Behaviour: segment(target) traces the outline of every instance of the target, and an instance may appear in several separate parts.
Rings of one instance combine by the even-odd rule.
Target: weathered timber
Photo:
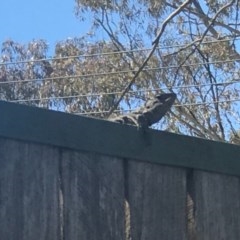
[[[60,224],[59,217],[60,213],[58,197],[58,160],[59,156],[56,148],[11,140],[4,139],[0,138],[0,225],[0,239],[5,240],[31,240],[35,239],[42,240],[54,240],[61,239],[60,234]]]
[[[196,223],[195,238],[193,239],[200,240],[202,239],[207,240],[217,240],[240,239],[240,185],[239,178],[233,176],[229,176],[220,174],[204,172],[200,171],[195,171],[193,180],[194,182],[194,193],[193,193],[195,208],[195,225]]]
[[[124,240],[125,234],[125,228],[124,223],[125,219],[124,212],[124,184],[122,166],[122,160],[88,153],[80,153],[75,151],[63,150],[62,155],[61,173],[63,197],[63,214],[64,218],[63,222],[64,228],[64,239],[103,240],[109,239],[114,240]]]
[[[240,153],[240,146],[217,142],[158,131],[149,129],[144,132],[134,127],[97,119],[90,118],[25,106],[0,101],[0,136],[5,137],[68,148],[83,151],[88,151],[118,157],[130,158],[136,160],[182,167],[186,167],[235,175],[240,177],[240,163],[239,159]]]
[[[107,239],[132,240],[150,240],[154,239],[169,240],[217,240],[240,239],[240,188],[239,184],[240,168],[240,147],[234,145],[178,135],[149,129],[144,131],[135,127],[89,118],[8,103],[0,102],[0,240],[29,240],[36,239],[43,240],[84,239],[103,240]],[[186,204],[187,196],[193,205],[190,224],[187,224],[187,209]]]
[[[131,235],[132,239],[141,240],[150,239],[173,240],[185,240],[186,238],[186,171],[183,169],[161,166],[154,164],[129,161],[128,166],[128,199],[130,207],[130,215]]]

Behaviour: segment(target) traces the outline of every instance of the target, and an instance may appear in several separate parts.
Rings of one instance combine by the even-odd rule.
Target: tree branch
[[[216,80],[212,73],[211,72],[210,67],[208,63],[209,62],[208,58],[204,56],[204,55],[201,50],[197,48],[197,50],[202,58],[203,58],[204,63],[205,62],[203,66],[204,66],[209,76],[210,84],[211,82],[210,89],[211,90],[214,104],[214,106],[216,113],[216,117],[220,130],[222,139],[225,139],[225,134],[223,126],[220,112],[219,107],[219,102],[218,104],[219,98],[219,97],[217,89]],[[216,91],[215,93],[214,87],[215,85]],[[214,79],[215,83],[214,85],[213,81]],[[210,125],[209,128],[212,128]]]
[[[201,11],[196,11],[196,10],[190,7],[188,7],[182,11],[188,11],[190,13],[195,14],[193,15],[197,16],[202,19],[203,23],[207,26],[208,24],[211,20],[211,18],[207,16],[204,12],[200,10]],[[233,33],[238,36],[239,34],[240,36],[240,31],[236,28],[231,27],[230,24],[226,24],[222,22],[215,20],[214,25],[223,27],[227,29],[229,31]],[[217,38],[217,31],[214,29],[210,29],[209,31]],[[169,3],[165,3],[169,6],[173,8],[175,8],[177,7]],[[195,3],[194,5],[196,6]],[[213,28],[212,26],[211,28]]]
[[[191,56],[195,53],[196,49],[197,49],[204,39],[204,38],[207,34],[209,30],[215,22],[215,21],[217,18],[221,13],[223,11],[227,8],[231,6],[234,2],[236,0],[232,0],[232,1],[228,3],[219,9],[215,15],[210,22],[208,26],[205,30],[200,39],[197,39],[188,45],[187,47],[194,46],[194,48],[186,57],[178,67],[175,74],[175,78],[177,76],[178,72],[180,69],[185,63],[189,58]]]
[[[111,115],[118,106],[121,101],[126,93],[128,92],[133,84],[136,80],[138,76],[144,68],[149,60],[153,54],[158,45],[160,39],[167,25],[176,15],[180,13],[185,6],[189,4],[192,0],[186,0],[183,4],[178,7],[173,13],[169,15],[167,19],[163,22],[162,26],[156,38],[153,42],[153,46],[152,49],[142,64],[136,72],[135,74],[128,85],[126,87],[121,94],[120,98],[118,100],[110,110],[108,114],[108,118]]]

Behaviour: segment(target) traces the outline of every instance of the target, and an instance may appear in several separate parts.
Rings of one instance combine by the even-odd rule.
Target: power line
[[[173,85],[162,88],[149,89],[145,90],[130,91],[127,93],[133,94],[143,92],[154,92],[167,90],[172,89],[180,89],[189,88],[198,87],[217,86],[215,85],[223,86],[232,84],[236,84],[236,83],[240,84],[240,79],[236,79],[238,80],[223,82],[225,83],[211,83],[197,84],[187,85],[177,86],[173,86]],[[58,100],[65,99],[77,98],[86,97],[92,97],[112,95],[117,95],[123,93],[120,91],[116,91],[114,92],[110,92],[108,93],[104,92],[100,93],[82,94],[66,96],[47,97],[43,98],[27,99],[22,99],[9,101],[12,102],[18,103],[23,102],[31,102],[38,101],[51,100],[56,99],[54,100],[60,99]]]
[[[3,66],[21,64],[30,63],[47,61],[60,60],[72,59],[79,58],[100,57],[98,56],[108,56],[118,54],[131,53],[138,52],[149,51],[152,49],[150,48],[141,48],[143,49],[126,50],[120,51],[116,51],[100,53],[92,54],[74,55],[63,57],[47,58],[28,60],[18,61],[12,62],[8,62],[0,63],[0,66]],[[232,37],[232,38],[216,40],[209,41],[205,41],[200,44],[209,44],[214,43],[225,42],[235,40],[240,40],[240,37]],[[159,47],[155,48],[159,50],[162,49],[181,48],[183,48],[189,46],[190,43],[187,44],[171,45]]]
[[[97,73],[87,74],[75,75],[65,76],[55,77],[51,77],[40,79],[33,79],[19,80],[5,81],[0,82],[0,86],[2,84],[8,84],[17,83],[21,84],[22,83],[31,82],[53,80],[60,80],[74,78],[86,78],[90,77],[107,76],[115,75],[120,74],[132,73],[135,71],[133,70],[122,70],[124,71],[109,72]],[[240,61],[240,57],[239,59],[235,59],[223,60],[208,62],[201,63],[191,64],[182,65],[181,67],[191,67],[200,66],[208,64],[212,64],[229,63],[237,61]],[[174,65],[170,66],[167,66],[151,68],[145,68],[141,71],[156,71],[170,69],[178,68],[180,66]]]
[[[236,99],[227,100],[217,101],[201,103],[197,103],[181,104],[176,104],[172,106],[174,107],[181,107],[198,106],[210,105],[213,104],[218,103],[235,102],[240,101],[240,98],[236,98]],[[72,114],[83,115],[91,115],[107,113],[110,111],[93,111],[95,112],[89,112],[83,113],[77,112]],[[137,109],[126,109],[124,110],[116,110],[113,112],[131,112]]]
[[[216,101],[201,103],[192,103],[180,104],[176,104],[172,106],[174,107],[182,107],[199,106],[204,106],[219,103],[236,102],[240,101],[240,98],[234,98],[236,99],[232,99],[226,100]],[[93,112],[84,112],[86,113],[76,112],[72,114],[83,115],[91,115],[107,113],[110,111],[95,111]],[[131,112],[137,109],[125,109],[123,110],[116,110],[113,112]],[[11,102],[17,102],[15,101],[8,101]]]

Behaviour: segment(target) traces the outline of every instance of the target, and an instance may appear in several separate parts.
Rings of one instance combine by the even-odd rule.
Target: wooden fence
[[[126,126],[111,122],[18,105],[0,101],[0,240],[144,240],[240,240],[240,147],[228,144],[189,137],[153,130],[143,131],[131,126]]]

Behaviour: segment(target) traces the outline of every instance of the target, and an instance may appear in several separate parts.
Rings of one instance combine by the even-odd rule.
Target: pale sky
[[[46,1],[38,0],[7,0],[5,1],[1,1],[0,8],[0,46],[3,41],[10,39],[22,43],[26,43],[34,39],[44,39],[50,44],[49,48],[54,48],[55,42],[74,37],[78,37],[89,31],[89,23],[83,23],[78,20],[74,14],[74,8],[75,4],[74,0],[50,0]]]

